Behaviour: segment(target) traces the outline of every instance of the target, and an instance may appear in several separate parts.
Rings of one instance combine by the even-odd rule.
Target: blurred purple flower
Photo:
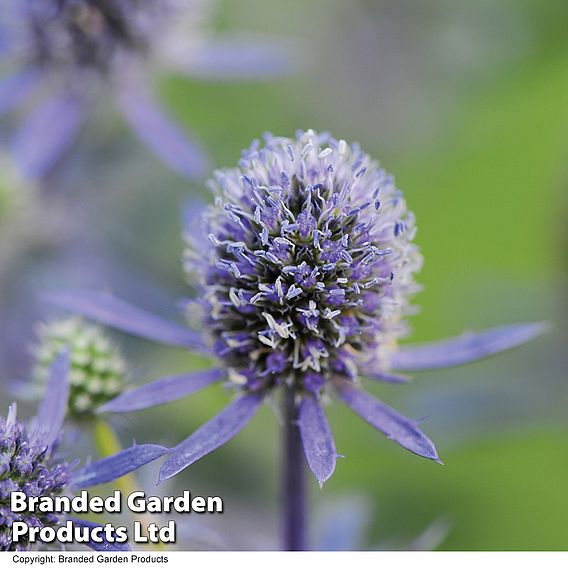
[[[71,145],[83,124],[100,91],[110,91],[117,102],[120,111],[135,133],[161,161],[180,174],[189,177],[201,176],[207,169],[207,157],[199,142],[178,126],[158,104],[152,92],[151,81],[154,69],[184,73],[195,78],[220,79],[247,79],[277,75],[290,68],[283,44],[251,38],[211,38],[205,33],[204,24],[209,18],[213,2],[206,0],[158,0],[151,2],[136,0],[6,0],[0,12],[0,63],[5,69],[0,82],[0,115],[34,97],[35,105],[21,124],[12,142],[14,155],[24,174],[30,178],[42,178]]]
[[[80,489],[115,480],[162,456],[168,449],[157,445],[134,445],[122,451],[81,468],[60,459],[56,455],[60,433],[64,421],[69,393],[69,355],[63,351],[52,365],[45,397],[40,404],[37,416],[28,427],[17,420],[16,403],[11,405],[6,419],[0,418],[0,551],[30,550],[32,544],[26,540],[12,542],[12,524],[16,521],[22,521],[32,527],[56,526],[65,520],[65,515],[56,513],[32,512],[15,513],[11,510],[9,502],[11,491],[22,491],[28,495],[40,497],[51,497],[68,493],[74,489]],[[96,550],[129,550],[128,545],[108,541],[98,542],[92,540],[85,544]],[[98,526],[94,523],[76,519],[69,519],[76,526]]]
[[[421,267],[422,257],[412,241],[416,232],[414,218],[391,177],[357,145],[335,140],[328,134],[305,131],[292,139],[267,136],[263,146],[257,141],[243,154],[238,168],[217,171],[211,185],[216,202],[205,211],[203,229],[189,231],[185,267],[199,281],[197,304],[203,312],[205,335],[147,313],[105,293],[83,292],[56,295],[51,298],[60,305],[106,324],[146,338],[211,354],[221,362],[221,368],[161,379],[125,393],[99,408],[105,412],[129,412],[173,401],[226,378],[240,395],[225,409],[172,450],[160,473],[161,480],[170,478],[231,439],[252,419],[266,397],[278,389],[287,391],[296,406],[297,423],[308,464],[321,486],[334,472],[337,457],[334,440],[321,403],[331,394],[337,397],[372,426],[403,447],[425,458],[440,461],[434,445],[418,426],[420,422],[405,417],[359,388],[362,377],[396,384],[409,379],[396,371],[443,368],[468,363],[525,343],[543,333],[547,326],[540,323],[516,324],[422,346],[398,346],[398,341],[408,333],[404,318],[414,312],[409,299],[418,289],[413,274]]]

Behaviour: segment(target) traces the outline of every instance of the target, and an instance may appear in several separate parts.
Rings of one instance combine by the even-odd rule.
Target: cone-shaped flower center
[[[392,178],[355,144],[350,146],[327,135],[310,131],[298,133],[295,139],[268,137],[264,147],[256,143],[244,155],[237,169],[217,171],[212,186],[216,199],[206,214],[209,243],[190,240],[186,268],[201,279],[206,327],[212,332],[216,353],[226,362],[231,380],[250,390],[275,386],[286,380],[300,390],[319,391],[326,381],[338,375],[353,377],[371,361],[380,366],[381,353],[406,332],[403,317],[410,313],[409,296],[417,290],[412,274],[420,268],[422,257],[411,241],[415,232],[413,216],[406,209],[405,203]]]

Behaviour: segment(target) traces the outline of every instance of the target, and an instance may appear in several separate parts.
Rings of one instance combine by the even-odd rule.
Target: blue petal
[[[262,403],[262,395],[257,393],[243,396],[235,400],[220,413],[202,426],[177,446],[171,450],[171,454],[162,466],[160,473],[160,482],[170,478],[203,457],[226,443],[241,431],[255,415]]]
[[[183,176],[190,178],[197,178],[203,176],[208,169],[209,161],[200,143],[192,139],[178,127],[176,123],[170,119],[149,94],[138,90],[131,89],[120,94],[119,100],[121,112],[141,141],[166,165]]]
[[[401,374],[389,372],[374,372],[366,368],[362,373],[365,377],[374,380],[395,384],[403,384],[412,381],[412,378]]]
[[[210,369],[182,375],[164,377],[127,392],[123,393],[100,407],[96,412],[129,412],[153,407],[168,403],[190,395],[207,386],[223,379],[226,373],[218,369]]]
[[[40,72],[36,69],[28,70],[3,78],[0,84],[0,114],[6,112],[15,106],[23,102],[40,78]]]
[[[309,466],[321,487],[331,477],[335,470],[337,454],[334,439],[324,412],[319,402],[313,396],[306,396],[302,401],[300,406],[298,424],[305,454]]]
[[[96,551],[106,552],[123,551],[130,551],[131,549],[127,543],[111,543],[104,538],[104,532],[101,532],[101,538],[104,542],[96,542],[92,540],[85,544],[90,548]],[[101,525],[97,523],[81,519],[71,518],[73,525],[80,527],[87,527],[91,529],[96,527],[100,527]]]
[[[83,468],[75,472],[71,483],[78,488],[83,488],[112,481],[121,477],[151,462],[165,454],[168,449],[160,445],[146,444],[144,445],[134,445],[113,455],[94,462]]]
[[[55,293],[47,295],[47,299],[59,307],[70,310],[101,323],[118,329],[125,332],[170,345],[181,346],[191,349],[205,351],[200,334],[155,315],[151,314],[121,300],[109,293],[84,290],[86,291],[72,291],[65,293]]]
[[[416,454],[441,463],[439,459],[434,445],[418,427],[418,423],[403,416],[395,410],[344,380],[337,380],[336,385],[337,393],[344,403],[371,425],[401,446]]]
[[[436,342],[401,347],[398,351],[392,354],[390,364],[393,369],[409,371],[428,370],[444,368],[461,365],[488,357],[524,344],[547,332],[549,328],[549,324],[542,322],[515,324],[498,327],[477,333],[467,333],[457,337]]]
[[[66,415],[69,392],[69,378],[70,364],[68,351],[66,350],[57,356],[50,368],[44,396],[39,406],[35,426],[36,430],[42,441],[48,446],[52,444],[59,435]]]
[[[23,175],[31,179],[38,179],[47,174],[57,161],[69,148],[76,136],[85,116],[84,101],[79,97],[73,94],[63,93],[46,101],[33,111],[19,130],[13,143],[13,153]]]
[[[292,48],[288,43],[274,39],[265,40],[249,37],[224,37],[210,40],[198,48],[191,51],[191,59],[184,61],[185,54],[181,52],[179,57],[172,62],[176,70],[183,72],[194,78],[221,80],[236,80],[247,81],[253,79],[264,79],[289,73],[294,69],[297,58],[293,57]]]

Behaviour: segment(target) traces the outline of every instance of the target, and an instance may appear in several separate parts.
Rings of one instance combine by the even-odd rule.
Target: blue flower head
[[[40,67],[50,66],[64,71],[68,67],[90,68],[101,73],[112,72],[115,61],[128,52],[136,52],[142,54],[148,49],[155,35],[152,31],[156,25],[171,15],[172,2],[167,0],[149,3],[142,3],[135,0],[97,0],[93,1],[77,0],[47,0],[41,1],[27,0],[12,11],[13,22],[20,25],[15,29],[21,34],[19,38],[25,38],[27,50],[26,55],[29,61]]]
[[[337,454],[333,437],[322,406],[328,398],[337,398],[394,442],[420,456],[439,462],[435,447],[419,427],[419,422],[405,417],[361,389],[363,379],[397,383],[409,381],[400,371],[432,370],[464,364],[525,343],[542,333],[547,327],[539,323],[509,325],[433,343],[414,346],[398,345],[407,333],[406,317],[414,313],[410,301],[418,286],[413,279],[423,260],[413,241],[416,231],[413,217],[390,176],[357,145],[309,130],[290,139],[268,135],[245,151],[237,168],[218,171],[210,184],[216,200],[203,214],[204,228],[193,227],[187,232],[189,245],[185,255],[185,268],[197,285],[197,299],[189,305],[198,307],[204,318],[202,334],[143,311],[106,293],[82,291],[52,296],[57,304],[128,332],[211,355],[220,363],[219,368],[163,378],[126,392],[101,407],[99,411],[124,412],[139,410],[181,398],[222,379],[239,393],[230,405],[173,449],[161,470],[160,479],[168,479],[234,437],[254,416],[264,399],[279,389],[294,393],[299,429],[308,465],[321,485],[334,473]]]
[[[38,512],[30,513],[13,513],[9,506],[10,496],[13,491],[24,491],[29,495],[41,497],[51,497],[61,494],[69,482],[71,471],[70,464],[54,459],[56,444],[46,445],[42,439],[28,434],[24,426],[17,421],[15,404],[10,407],[7,419],[0,418],[0,550],[26,550],[30,543],[26,541],[15,544],[11,543],[11,525],[13,521],[21,520],[34,527],[55,526],[61,521],[59,514]]]
[[[255,144],[243,154],[239,168],[217,171],[212,185],[216,203],[205,212],[208,242],[191,238],[185,265],[189,273],[199,278],[206,329],[216,354],[229,370],[229,378],[246,392],[266,391],[285,383],[301,395],[308,392],[317,395],[333,387],[333,381],[355,379],[370,372],[375,378],[393,379],[388,370],[388,354],[407,331],[405,317],[413,311],[409,299],[419,289],[413,278],[423,259],[412,241],[416,232],[413,218],[391,176],[357,146],[333,139],[328,133],[299,132],[294,140],[268,136],[264,147]]]
[[[36,418],[26,425],[17,419],[16,404],[11,405],[6,419],[0,417],[0,551],[28,550],[33,545],[25,539],[12,542],[12,523],[22,521],[31,527],[55,527],[66,519],[78,526],[95,526],[91,522],[65,518],[64,514],[46,513],[39,511],[13,513],[10,507],[11,492],[19,490],[32,497],[53,497],[64,494],[70,494],[75,489],[80,489],[114,480],[158,458],[166,452],[166,448],[155,445],[134,445],[127,449],[80,468],[74,463],[70,463],[58,457],[58,447],[69,396],[69,358],[67,352],[62,352],[51,365],[45,397],[42,401]],[[127,545],[115,543],[90,541],[84,543],[97,550],[119,550],[128,549]]]
[[[12,142],[14,156],[23,173],[29,178],[42,178],[72,144],[100,92],[110,93],[121,113],[139,138],[166,165],[185,177],[201,176],[206,170],[207,157],[200,144],[175,124],[157,102],[152,92],[153,71],[158,67],[198,78],[261,78],[284,72],[288,67],[288,58],[283,47],[271,42],[208,37],[204,25],[210,13],[210,0],[5,0],[0,11],[0,114],[22,104],[33,95],[36,103],[23,120]]]

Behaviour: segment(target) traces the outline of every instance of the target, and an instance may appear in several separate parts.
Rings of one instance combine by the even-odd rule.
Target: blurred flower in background
[[[42,0],[9,0],[3,7],[0,17],[0,63],[4,69],[0,90],[0,114],[33,99],[32,107],[25,110],[11,144],[18,165],[26,178],[42,178],[69,148],[101,94],[110,92],[122,115],[137,135],[160,160],[180,174],[189,177],[201,176],[206,172],[208,161],[205,151],[192,135],[179,127],[159,105],[153,92],[154,73],[170,70],[198,77],[245,79],[277,75],[290,67],[282,45],[241,38],[223,38],[218,41],[206,32],[213,5],[210,0],[159,0],[155,2],[142,2],[138,0]]]

